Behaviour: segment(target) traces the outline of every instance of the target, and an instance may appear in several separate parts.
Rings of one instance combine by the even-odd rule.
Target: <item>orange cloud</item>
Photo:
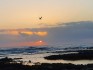
[[[19,35],[19,32],[15,30],[11,31],[7,31],[8,34],[15,35]]]
[[[45,31],[34,31],[22,29],[12,29],[14,30],[10,29],[12,30],[6,30],[2,32],[1,33],[1,34],[5,34],[16,35],[34,35],[41,36],[45,36],[49,33]]]
[[[24,31],[20,32],[20,33],[28,35],[33,35],[33,32],[29,31]]]
[[[33,33],[39,36],[46,36],[47,34],[47,32],[35,32]]]

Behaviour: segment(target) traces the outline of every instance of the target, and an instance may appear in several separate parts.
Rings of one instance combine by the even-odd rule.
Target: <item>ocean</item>
[[[61,60],[48,60],[44,59],[44,57],[52,55],[64,54],[68,54],[68,53],[64,51],[70,50],[69,51],[73,50],[77,50],[81,49],[79,50],[89,49],[85,47],[72,47],[74,48],[69,47],[69,48],[55,47],[43,46],[45,47],[30,47],[16,48],[0,48],[0,58],[4,58],[7,57],[15,59],[15,58],[18,59],[18,63],[19,61],[23,61],[25,65],[28,64],[28,65],[32,65],[38,63],[65,63],[80,64],[88,64],[93,63],[93,60],[79,60],[75,61]],[[75,52],[69,52],[72,53],[77,53]],[[27,63],[30,61],[31,61],[31,63]]]

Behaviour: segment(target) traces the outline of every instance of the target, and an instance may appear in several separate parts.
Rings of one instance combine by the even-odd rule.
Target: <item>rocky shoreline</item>
[[[53,64],[47,63],[43,63],[39,65],[34,65],[30,66],[28,65],[24,65],[21,63],[16,63],[15,61],[15,64],[11,58],[2,58],[4,59],[0,59],[0,70],[93,70],[93,64],[81,65],[83,64],[79,65],[69,64],[71,63],[67,64],[59,63],[51,63]],[[2,62],[1,63],[1,61],[2,61]]]

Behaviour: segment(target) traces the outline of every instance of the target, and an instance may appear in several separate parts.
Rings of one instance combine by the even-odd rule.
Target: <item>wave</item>
[[[33,46],[35,47],[32,46],[31,47],[27,47],[19,48],[0,48],[0,55],[4,55],[13,54],[33,54],[42,53],[46,53],[50,52],[48,53],[58,51],[62,51],[66,50],[64,51],[69,50],[77,50],[81,49],[79,50],[88,49],[93,49],[93,47],[82,47],[84,46],[72,47],[65,48],[59,47],[51,47],[47,46],[41,47],[37,47]]]
[[[9,49],[5,48],[0,48],[0,55],[13,54],[17,54],[30,53],[31,54],[45,52],[50,52],[56,50],[57,50],[57,48],[51,47],[27,47],[23,48],[7,48]]]

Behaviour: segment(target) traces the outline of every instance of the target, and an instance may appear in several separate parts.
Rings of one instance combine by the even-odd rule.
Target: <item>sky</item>
[[[32,28],[16,29],[4,29],[0,30],[0,47],[22,47],[37,46],[51,46],[55,47],[57,46],[66,47],[73,46],[71,47],[76,46],[74,47],[81,46],[93,46],[93,22],[91,21],[78,21],[80,22],[75,22],[63,23],[65,24],[61,23],[60,24],[58,23],[56,27],[42,28]]]
[[[88,45],[92,44],[93,40],[93,4],[93,0],[0,0],[0,47],[11,47],[34,46],[51,45],[75,45],[73,44],[78,45]],[[39,17],[43,16],[41,17],[44,17],[40,20],[39,21]]]
[[[93,0],[0,0],[0,29],[11,29],[16,28],[14,29],[21,28],[29,28],[44,27],[44,25],[38,25],[40,24],[55,25],[57,23],[69,22],[78,21],[84,21],[88,20],[93,21],[93,15],[92,17],[93,13]],[[42,16],[44,18],[40,21],[38,18]]]

